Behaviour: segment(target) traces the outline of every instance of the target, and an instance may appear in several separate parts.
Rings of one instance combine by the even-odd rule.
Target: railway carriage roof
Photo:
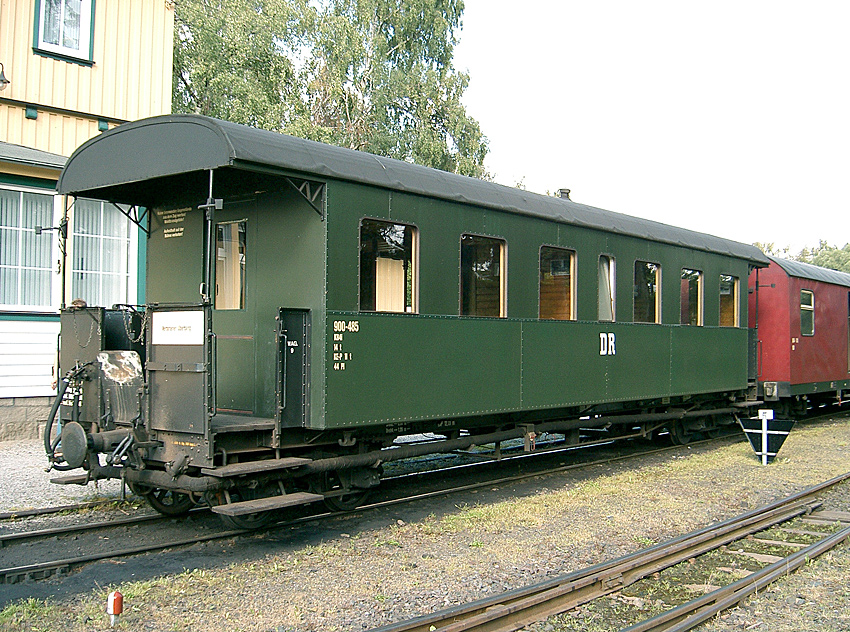
[[[850,274],[797,261],[768,257],[771,261],[775,263],[791,277],[819,281],[836,285],[850,287]]]
[[[167,115],[124,124],[85,143],[70,157],[58,183],[59,193],[153,206],[171,179],[185,184],[186,177],[209,169],[232,168],[263,172],[275,172],[309,178],[344,180],[519,214],[738,257],[760,265],[767,265],[768,261],[758,249],[749,245],[664,224],[576,203],[570,200],[542,195],[396,160],[196,115]],[[148,181],[160,179],[155,185]]]

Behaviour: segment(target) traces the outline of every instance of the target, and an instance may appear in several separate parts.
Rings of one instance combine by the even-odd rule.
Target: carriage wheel
[[[687,430],[681,421],[677,421],[669,427],[669,435],[674,445],[685,445],[691,442],[697,434],[696,432]]]
[[[345,512],[354,510],[364,503],[369,494],[370,490],[360,489],[356,489],[344,494],[326,497],[323,502],[327,508],[332,511],[341,511]],[[323,494],[331,492],[338,491],[343,489],[338,473],[334,471],[320,474],[312,479],[310,483],[310,487],[313,492]]]
[[[233,516],[219,514],[219,517],[225,526],[232,529],[251,530],[259,529],[269,525],[277,519],[274,511],[264,511],[255,513]],[[254,489],[246,487],[239,487],[229,490],[229,502],[233,503],[238,502],[253,500],[266,496],[261,489]],[[226,504],[226,497],[223,492],[215,495],[215,500],[222,504]],[[270,491],[277,491],[276,487]]]
[[[169,516],[181,516],[187,514],[196,504],[194,500],[187,494],[168,489],[152,487],[138,484],[130,484],[131,491],[136,494],[142,497],[159,513]]]

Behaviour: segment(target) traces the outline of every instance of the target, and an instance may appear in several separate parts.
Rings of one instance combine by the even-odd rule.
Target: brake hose
[[[85,368],[94,363],[90,362],[77,367],[70,371],[60,380],[57,390],[57,395],[51,408],[46,424],[43,437],[46,454],[53,468],[62,471],[66,471],[74,468],[64,465],[56,463],[55,458],[55,450],[60,440],[61,432],[52,442],[50,437],[55,418],[60,406],[65,392],[71,381],[77,378],[82,373]]]

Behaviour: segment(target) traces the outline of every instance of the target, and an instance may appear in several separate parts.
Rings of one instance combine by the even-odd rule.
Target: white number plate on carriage
[[[162,311],[152,313],[152,345],[203,345],[205,336],[204,311]]]

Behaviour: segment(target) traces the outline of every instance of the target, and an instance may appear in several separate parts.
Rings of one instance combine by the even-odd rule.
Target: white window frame
[[[801,336],[810,337],[815,336],[815,295],[813,290],[805,289],[800,289],[801,331]],[[803,330],[802,316],[804,312],[811,312],[811,332],[809,333]],[[803,301],[803,297],[804,293],[810,297],[810,304],[806,305]]]
[[[60,259],[59,239],[56,230],[44,230],[38,239],[51,239],[51,274],[50,305],[0,304],[0,312],[57,313],[61,295],[61,280],[58,263]],[[44,189],[36,187],[18,186],[0,184],[0,188],[7,191],[12,191],[20,194],[29,193],[49,196],[53,198],[53,209],[52,224],[42,228],[47,229],[59,226],[62,218],[62,197],[54,193],[49,189]]]
[[[93,48],[94,0],[80,0],[80,24],[79,45],[78,49],[45,41],[44,37],[45,31],[45,19],[50,5],[47,0],[36,0],[34,46],[36,50],[91,63],[93,59]],[[60,11],[64,11],[68,0],[60,0]]]

